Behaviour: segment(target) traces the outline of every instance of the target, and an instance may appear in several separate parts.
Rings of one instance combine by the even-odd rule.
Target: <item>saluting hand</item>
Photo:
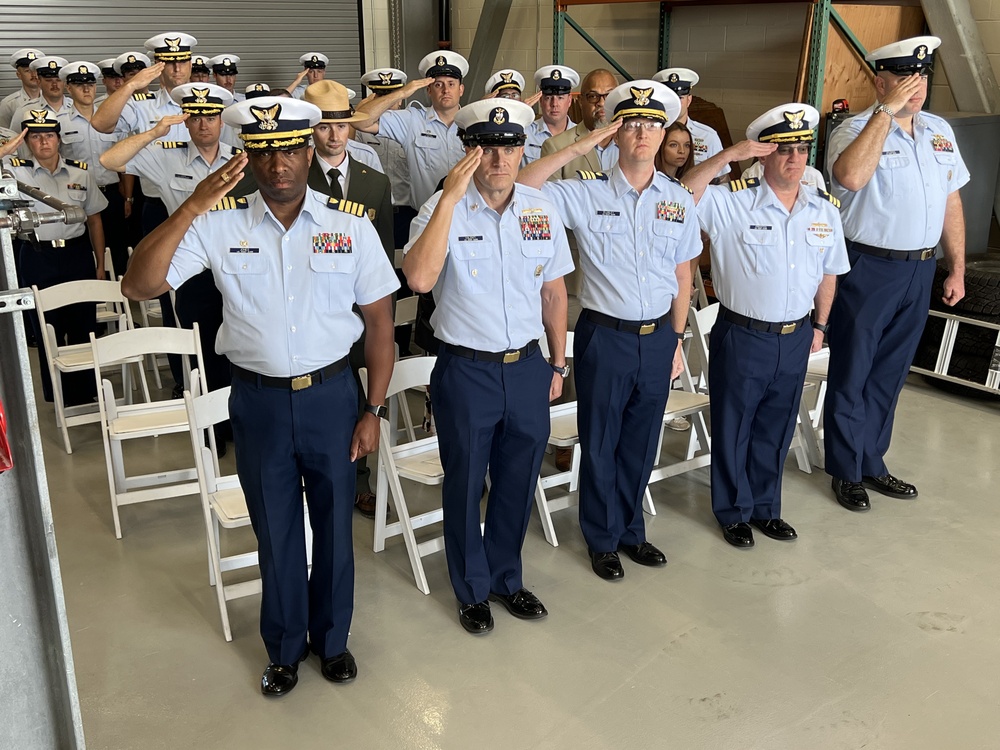
[[[540,90],[526,99],[523,100],[523,103],[527,105],[532,107],[539,102],[542,96],[542,92]]]
[[[400,90],[406,94],[403,98],[408,98],[413,94],[433,84],[435,79],[431,77],[417,79],[409,82]]]
[[[773,143],[763,143],[751,140],[744,140],[734,145],[729,153],[731,156],[728,161],[745,161],[751,159],[769,155],[777,149],[777,144]]]
[[[194,212],[196,216],[206,213],[224,197],[239,183],[243,176],[243,172],[248,160],[246,153],[241,153],[228,162],[224,166],[201,181],[183,205]]]
[[[592,131],[585,137],[577,141],[570,147],[575,149],[577,154],[582,156],[590,152],[598,145],[602,142],[615,134],[621,127],[623,120],[617,120],[605,127],[596,129]]]
[[[155,81],[161,75],[166,63],[159,62],[147,68],[140,70],[126,85],[130,86],[131,91],[134,93]]]
[[[2,145],[0,145],[0,158],[13,154],[24,140],[28,131],[26,127],[19,135],[9,140]]]
[[[178,115],[167,115],[160,119],[158,123],[151,129],[151,133],[157,138],[161,138],[167,135],[172,127],[185,121],[190,117],[187,113]]]
[[[888,93],[882,103],[897,114],[919,90],[924,80],[919,74],[915,73],[901,81],[898,86]]]
[[[453,203],[457,203],[466,192],[470,181],[482,158],[482,148],[477,146],[466,154],[449,172],[444,181],[442,199],[449,200]]]

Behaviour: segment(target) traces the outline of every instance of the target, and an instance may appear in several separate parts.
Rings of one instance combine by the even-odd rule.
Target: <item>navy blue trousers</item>
[[[351,439],[357,420],[357,395],[352,374],[347,368],[331,378],[302,391],[263,387],[233,377],[229,406],[234,439],[237,469],[257,538],[262,587],[260,631],[271,662],[290,665],[303,653],[308,635],[314,649],[323,659],[345,652],[354,606],[354,567],[352,525],[354,490],[354,465],[349,461]],[[311,576],[307,572],[302,491],[304,484],[313,536]]]
[[[443,485],[444,537],[450,579],[459,603],[471,604],[487,600],[489,593],[512,594],[523,588],[521,550],[529,520],[536,483],[549,433],[548,393],[553,371],[538,351],[517,363],[505,364],[472,360],[449,353],[443,346],[429,380],[444,476]],[[488,465],[491,484],[484,529],[480,528],[480,503]]]
[[[642,501],[652,468],[669,391],[671,369],[678,339],[668,325],[644,337],[593,324],[584,311],[576,325],[574,339],[574,368],[578,402],[578,424],[581,452],[579,507],[581,530],[591,552],[615,552],[620,544],[634,545],[646,541]]]
[[[860,481],[863,476],[882,476],[888,473],[884,460],[891,438],[895,408],[926,323],[932,284],[936,265],[933,260],[909,261],[885,259],[849,250],[852,269],[841,279],[831,313],[829,334],[830,358],[825,410],[825,449],[827,474],[845,481]]]
[[[754,519],[763,521],[780,518],[782,474],[796,422],[813,335],[811,326],[805,326],[788,335],[764,333],[736,325],[720,317],[712,329],[709,347],[709,384],[712,431],[711,492],[713,511],[720,525],[725,526]]]

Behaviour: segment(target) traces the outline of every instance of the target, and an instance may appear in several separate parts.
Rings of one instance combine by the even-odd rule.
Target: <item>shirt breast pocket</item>
[[[776,239],[773,235],[773,231],[763,230],[744,229],[742,233],[743,245],[740,261],[745,273],[752,275],[764,275],[771,272],[774,264],[773,259],[776,252]]]
[[[880,192],[887,198],[897,194],[907,193],[910,186],[910,180],[907,176],[907,171],[911,161],[908,156],[897,154],[892,155],[882,155],[879,161],[879,169],[881,173],[879,183]]]
[[[199,181],[189,176],[175,175],[174,174],[168,182],[169,189],[173,192],[183,196],[182,201],[193,192],[197,186]]]
[[[269,311],[268,296],[268,262],[266,257],[257,254],[235,253],[223,258],[222,267],[224,283],[228,288],[228,293],[222,296],[233,301],[232,305],[243,313],[251,315],[263,314]]]
[[[627,233],[627,226],[620,216],[615,217],[605,216],[594,216],[588,221],[588,228],[593,238],[595,262],[602,265],[615,265],[615,252],[616,246],[624,245]]]
[[[60,136],[61,141],[63,145],[71,145],[82,143],[84,139],[83,133],[78,131],[74,132],[67,132],[63,131]]]
[[[432,164],[439,158],[442,147],[440,138],[429,136],[423,133],[418,133],[414,139],[415,153],[419,161],[425,165]]]
[[[74,202],[82,205],[86,203],[88,195],[88,190],[70,189],[66,191],[69,199]]]
[[[952,182],[957,168],[958,159],[954,152],[940,151],[936,151],[934,155],[939,168],[939,173],[942,185],[946,187]]]
[[[353,253],[314,253],[310,258],[310,267],[312,271],[313,299],[316,308],[322,312],[333,312],[349,310],[354,302],[354,280],[357,261]]]
[[[819,235],[812,232],[806,232],[806,244],[809,262],[807,267],[813,272],[818,280],[823,274],[824,263],[828,253],[833,250],[835,239],[833,233],[824,233],[824,236]]]
[[[658,219],[654,220],[652,228],[653,236],[653,258],[658,261],[668,261],[676,266],[676,260],[679,244],[679,238],[683,224]]]
[[[457,286],[460,292],[472,295],[478,295],[493,291],[495,280],[492,270],[493,263],[492,258],[493,250],[486,242],[457,242],[450,248],[453,259],[452,267],[455,272]]]
[[[521,240],[521,254],[524,260],[524,270],[534,289],[540,289],[544,280],[545,268],[554,256],[555,248],[551,240]]]

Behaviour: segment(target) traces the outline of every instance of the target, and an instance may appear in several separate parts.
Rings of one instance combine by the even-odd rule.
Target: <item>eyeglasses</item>
[[[510,99],[519,101],[521,97],[518,91],[512,90],[504,90],[495,94],[496,98]]]
[[[482,155],[484,158],[493,156],[498,153],[499,153],[506,157],[512,157],[516,152],[518,147],[505,146],[507,147],[488,147],[484,146],[482,149]]]
[[[649,132],[663,129],[664,125],[662,121],[646,119],[629,119],[623,123],[621,129],[635,133],[641,130]]]
[[[590,103],[594,104],[598,103],[607,98],[607,97],[611,92],[602,93],[591,91],[583,94],[584,98]]]
[[[796,144],[784,144],[777,146],[776,153],[781,156],[789,156],[793,154],[808,155],[811,150],[811,144],[807,143],[800,143]]]

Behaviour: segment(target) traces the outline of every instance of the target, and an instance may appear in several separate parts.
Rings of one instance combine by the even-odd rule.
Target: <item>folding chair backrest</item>
[[[196,461],[196,469],[199,475],[199,482],[203,484],[202,491],[209,493],[216,492],[219,488],[219,477],[220,473],[217,456],[213,449],[204,445],[205,430],[210,430],[216,425],[229,419],[228,402],[231,388],[227,387],[201,395],[193,395],[200,393],[200,378],[196,377],[197,370],[193,370],[192,375],[193,394],[191,390],[184,391],[184,401],[187,413],[192,446]]]
[[[427,385],[429,381],[431,372],[436,362],[436,357],[417,356],[403,359],[396,362],[387,392],[387,398],[412,388]],[[367,368],[359,368],[359,376],[366,394],[368,389]]]
[[[118,281],[118,279],[114,265],[110,248],[105,247],[104,254],[104,263],[105,271],[111,281]]]
[[[105,363],[118,361],[127,358],[152,354],[165,354],[196,355],[201,362],[200,342],[197,323],[192,329],[166,327],[144,328],[117,333],[93,340],[95,362]]]
[[[395,313],[394,326],[398,327],[413,324],[416,320],[419,297],[416,294],[410,297],[397,300],[396,304]]]
[[[93,279],[66,282],[43,289],[32,286],[36,300],[36,304],[40,310],[47,311],[78,303],[111,303],[124,304],[126,300],[121,291],[120,282]]]
[[[708,364],[708,337],[717,319],[720,307],[718,302],[701,309],[689,308],[688,318],[692,333],[693,344],[697,353],[697,360],[703,371],[707,376]]]

